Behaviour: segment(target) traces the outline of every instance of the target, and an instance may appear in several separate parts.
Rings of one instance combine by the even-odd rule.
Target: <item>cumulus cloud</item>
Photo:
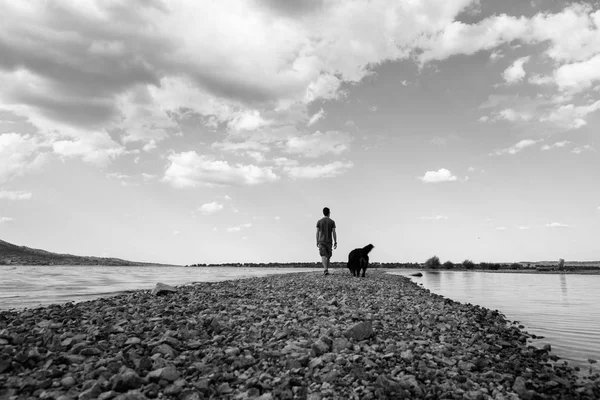
[[[5,200],[14,200],[12,201],[21,200],[28,200],[32,198],[32,193],[28,192],[20,191],[12,191],[0,190],[0,200],[4,199]]]
[[[527,226],[524,226],[522,225],[517,228],[520,230],[526,230],[531,229]]]
[[[600,100],[586,105],[576,106],[574,104],[562,105],[560,106],[549,114],[540,118],[540,122],[550,122],[560,126],[566,129],[577,129],[587,124],[585,117],[590,114],[600,109]]]
[[[37,169],[44,164],[47,158],[47,147],[42,144],[39,140],[30,135],[22,135],[15,133],[6,133],[0,135],[0,183],[6,182],[29,171]]]
[[[221,204],[215,201],[216,202],[206,203],[200,206],[199,211],[204,215],[210,215],[216,213],[220,211],[224,208],[223,204]]]
[[[597,150],[590,145],[585,145],[583,146],[574,148],[572,151],[572,153],[577,154],[581,154],[581,153],[590,151],[594,152]]]
[[[254,165],[240,164],[230,165],[227,161],[217,160],[212,157],[203,155],[199,155],[194,151],[175,153],[168,156],[169,164],[162,179],[164,182],[168,183],[177,188],[204,186],[241,185],[253,185],[263,183],[276,181],[279,177],[273,172],[271,167],[259,167]]]
[[[308,123],[307,121],[307,126],[311,126],[313,125],[325,117],[326,113],[322,107],[321,109],[310,117]]]
[[[315,133],[307,135],[290,138],[284,145],[284,151],[293,154],[301,154],[307,157],[317,157],[329,153],[337,155],[349,150],[350,144],[353,140],[350,134],[338,131],[330,131],[324,132],[316,131]]]
[[[446,216],[441,215],[437,215],[435,216],[424,216],[419,218],[422,220],[435,220],[437,221],[442,220],[446,220],[449,218]]]
[[[552,222],[545,225],[545,226],[549,228],[567,228],[570,226],[565,224],[557,222]]]
[[[508,148],[504,149],[496,150],[488,155],[503,155],[505,154],[514,155],[528,147],[535,145],[539,140],[525,139],[518,142],[514,145]]]
[[[98,132],[73,140],[57,140],[52,145],[53,152],[58,155],[66,158],[79,157],[84,161],[101,166],[105,166],[117,157],[126,153],[125,148],[111,139],[107,133]]]
[[[13,218],[9,217],[0,217],[0,224],[8,223],[12,223],[14,220]]]
[[[503,231],[507,229],[506,227],[502,226],[497,226],[499,227],[495,227],[495,230],[499,231]]]
[[[434,183],[447,182],[456,181],[457,177],[453,175],[450,171],[444,168],[442,168],[436,171],[427,171],[423,176],[418,178],[423,182],[428,183]]]
[[[337,161],[327,164],[319,164],[303,166],[291,164],[287,165],[283,169],[292,179],[308,179],[329,178],[341,175],[353,167],[353,162],[348,162]]]
[[[245,223],[247,224],[243,224],[227,228],[227,232],[239,232],[245,229],[252,227],[252,223]]]
[[[507,84],[513,84],[523,80],[525,76],[525,71],[523,67],[524,64],[529,61],[530,57],[526,56],[527,57],[522,57],[516,60],[504,71],[503,76]]]
[[[564,141],[556,142],[552,144],[546,144],[541,147],[541,150],[545,151],[557,148],[562,148],[571,143],[571,142],[566,140]]]

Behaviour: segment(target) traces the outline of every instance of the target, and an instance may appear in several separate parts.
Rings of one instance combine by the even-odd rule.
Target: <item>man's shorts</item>
[[[325,257],[329,257],[329,259],[332,255],[332,244],[328,243],[320,243],[319,246],[319,252],[320,256]]]

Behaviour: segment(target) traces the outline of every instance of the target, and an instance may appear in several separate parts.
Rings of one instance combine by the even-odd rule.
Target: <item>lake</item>
[[[75,302],[85,301],[134,290],[146,289],[152,290],[158,281],[170,285],[182,285],[197,282],[212,282],[253,277],[258,277],[274,274],[313,271],[321,271],[320,269],[306,268],[254,268],[232,267],[176,267],[154,266],[130,266],[124,267],[108,266],[0,266],[0,310],[15,308],[29,308],[56,303]]]
[[[589,368],[588,359],[600,360],[600,275],[539,274],[531,273],[500,273],[468,271],[391,270],[389,273],[408,276],[416,272],[423,272],[423,277],[410,277],[414,282],[419,283],[431,291],[459,302],[475,304],[500,311],[511,321],[519,321],[529,333],[545,337],[531,341],[537,348],[550,343],[553,353],[573,364]],[[598,364],[593,364],[596,369]]]
[[[472,271],[423,271],[423,277],[410,277],[433,292],[460,302],[471,303],[498,310],[505,315],[507,319],[520,321],[528,332],[546,338],[531,341],[535,346],[551,343],[553,353],[579,366],[588,367],[587,358],[600,360],[600,275],[566,275],[476,272]],[[79,302],[139,289],[151,290],[157,282],[175,285],[265,276],[270,274],[318,271],[322,269],[300,268],[167,267],[154,266],[132,267],[80,266],[0,266],[0,310],[30,308],[54,303]],[[397,269],[388,272],[406,276],[420,271]]]

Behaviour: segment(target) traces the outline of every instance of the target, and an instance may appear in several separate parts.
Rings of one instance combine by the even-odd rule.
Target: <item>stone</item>
[[[527,389],[526,386],[526,382],[524,378],[520,376],[518,376],[515,380],[512,387],[513,391],[519,395],[519,397],[523,399],[528,400],[533,398],[533,393],[532,391]]]
[[[112,377],[110,381],[111,382],[112,390],[119,392],[126,392],[132,389],[136,389],[142,386],[143,382],[142,378],[134,371],[130,369],[128,369],[123,372],[119,374]]]
[[[311,349],[317,357],[329,351],[329,345],[323,341],[319,340],[313,344]]]
[[[351,338],[357,341],[361,341],[366,339],[372,337],[374,333],[373,330],[371,321],[365,321],[356,324],[344,332],[344,337]]]
[[[96,399],[102,392],[102,390],[99,384],[95,383],[90,387],[90,388],[81,392],[78,396],[78,400],[87,400]]]
[[[157,283],[155,287],[152,291],[151,294],[155,296],[159,296],[168,294],[176,292],[178,290],[174,287],[166,284],[161,283]]]
[[[340,352],[350,347],[350,343],[347,339],[343,338],[337,338],[333,340],[332,345],[332,351],[336,352]]]
[[[153,380],[165,380],[171,382],[173,382],[179,378],[179,374],[174,366],[168,366],[149,372],[148,375],[148,379]]]

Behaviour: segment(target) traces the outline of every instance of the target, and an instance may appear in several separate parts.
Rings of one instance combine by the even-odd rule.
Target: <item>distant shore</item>
[[[496,311],[469,304],[462,304],[432,293],[404,277],[369,271],[366,279],[353,278],[345,271],[333,270],[329,277],[318,273],[298,273],[183,286],[164,296],[154,296],[147,290],[86,302],[25,310],[0,312],[0,398],[15,395],[57,399],[96,398],[111,399],[128,392],[128,398],[162,397],[176,399],[224,398],[299,399],[450,398],[456,395],[474,399],[515,398],[566,398],[595,399],[600,397],[600,375],[597,368],[578,376],[574,367],[558,362],[550,347],[538,348],[526,344],[529,335]]]

